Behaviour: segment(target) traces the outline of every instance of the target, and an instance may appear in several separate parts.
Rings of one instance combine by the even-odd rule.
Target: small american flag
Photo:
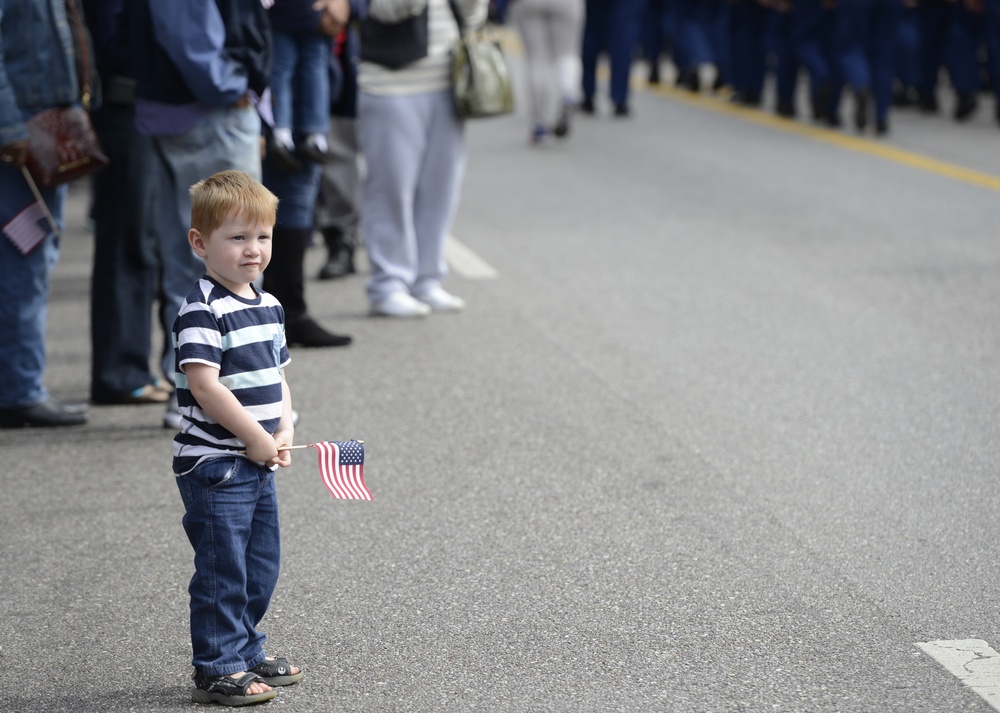
[[[357,440],[342,442],[323,442],[310,445],[316,447],[319,454],[319,469],[323,482],[335,499],[356,499],[373,500],[372,496],[363,480],[364,446]]]
[[[29,254],[49,235],[50,231],[45,213],[41,205],[36,201],[25,208],[3,225],[2,231],[24,256]]]

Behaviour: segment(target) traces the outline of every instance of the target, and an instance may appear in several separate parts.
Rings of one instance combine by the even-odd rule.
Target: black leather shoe
[[[331,156],[328,151],[319,147],[313,138],[310,136],[304,139],[300,147],[299,152],[309,160],[321,164],[329,163]]]
[[[628,104],[616,104],[614,110],[614,117],[626,117],[630,116],[630,110]]]
[[[335,254],[329,256],[328,260],[325,265],[321,268],[318,275],[318,279],[323,280],[327,280],[341,278],[356,272],[353,260],[353,249],[344,247]]]
[[[267,156],[279,171],[285,173],[294,173],[302,170],[304,166],[289,148],[277,141],[272,140],[268,143]]]
[[[349,345],[353,341],[351,336],[335,334],[327,331],[310,317],[306,316],[291,324],[285,325],[286,340],[289,346],[295,345],[307,347],[337,347]]]
[[[790,119],[795,118],[796,112],[794,103],[790,100],[781,100],[777,103],[776,114],[781,117]]]
[[[586,98],[582,100],[579,106],[581,112],[586,115],[595,115],[595,106],[594,102],[592,98]]]
[[[55,427],[81,425],[87,423],[87,407],[83,404],[64,404],[50,396],[45,400],[32,406],[15,408],[0,408],[0,428],[41,427]]]

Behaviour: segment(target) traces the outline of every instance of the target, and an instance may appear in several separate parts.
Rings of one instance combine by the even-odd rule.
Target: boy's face
[[[222,224],[207,237],[195,228],[189,231],[189,243],[196,254],[204,260],[207,274],[232,292],[242,296],[251,296],[254,292],[248,287],[266,268],[271,258],[273,226],[249,222],[241,215],[230,214]]]

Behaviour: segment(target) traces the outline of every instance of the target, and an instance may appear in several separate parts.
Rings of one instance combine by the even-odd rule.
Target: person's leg
[[[330,40],[325,34],[300,38],[298,45],[298,64],[296,70],[295,114],[293,127],[297,134],[320,134],[325,137],[328,129],[330,108],[329,73],[329,65],[331,49]]]
[[[239,457],[205,460],[191,472],[176,479],[185,508],[182,524],[195,553],[195,571],[189,584],[192,651],[192,665],[206,676],[222,676],[249,670],[264,658],[257,632],[248,630],[244,616],[249,603],[248,588],[248,547],[252,539],[255,512],[265,478],[274,476],[262,466]],[[263,581],[254,585],[258,598],[263,592]]]
[[[615,113],[620,116],[628,113],[631,71],[633,54],[636,45],[644,0],[615,0],[612,11],[611,32],[609,40],[609,50],[611,70],[610,85],[610,96],[615,108]]]
[[[949,33],[947,37],[945,54],[947,67],[956,96],[956,102],[953,115],[956,120],[963,121],[969,118],[975,111],[978,105],[978,94],[980,90],[979,64],[977,55],[980,44],[983,39],[982,16],[971,12],[963,3],[956,3],[949,6]]]
[[[1000,121],[1000,0],[984,0],[986,15],[984,19],[988,56],[988,62],[989,74],[994,94],[994,108],[996,120]]]
[[[49,276],[58,259],[59,249],[56,237],[49,231],[47,237],[25,256],[5,234],[0,233],[0,333],[5,336],[0,341],[0,408],[15,408],[31,406],[45,401],[49,396],[43,382],[46,361],[45,340],[46,319],[49,296]],[[22,210],[35,202],[20,172],[6,165],[0,165],[0,226],[4,226]],[[43,198],[61,229],[66,187],[56,189],[42,189]]]
[[[357,122],[354,117],[330,116],[330,126],[328,134],[328,147],[331,160],[323,166],[319,194],[316,206],[316,226],[323,235],[327,250],[327,261],[319,275],[319,279],[331,279],[355,273],[354,254],[357,244],[360,219],[361,183]]]
[[[559,137],[568,136],[573,113],[580,100],[580,91],[582,72],[581,60],[578,50],[582,37],[584,21],[584,4],[582,0],[556,0],[555,7],[550,19],[549,29],[551,45],[555,59],[561,105],[559,115],[552,132]]]
[[[920,44],[919,48],[920,58],[917,88],[921,112],[929,113],[938,112],[937,88],[940,71],[943,64],[945,38],[947,34],[949,13],[946,3],[936,1],[922,2],[918,5],[918,23],[920,34]]]
[[[599,55],[604,46],[612,0],[586,0],[585,22],[581,46],[583,110],[588,113],[594,112],[594,100],[597,84],[596,74]]]
[[[766,40],[773,63],[777,101],[776,110],[779,115],[791,119],[796,115],[795,96],[798,85],[799,65],[794,49],[792,36],[791,13],[774,10],[768,10],[766,14]]]
[[[551,45],[557,64],[558,85],[560,90],[560,96],[563,102],[574,104],[579,101],[582,71],[580,55],[578,51],[582,37],[584,21],[584,3],[580,0],[559,0],[550,25]]]
[[[414,222],[414,200],[423,158],[427,153],[429,127],[431,116],[426,95],[400,96],[378,96],[361,92],[358,98],[358,124],[360,145],[366,162],[366,177],[362,195],[361,230],[371,267],[371,275],[366,287],[368,298],[373,305],[381,302],[396,292],[408,293],[417,276],[417,249]]]
[[[449,103],[448,92],[441,92],[426,97],[430,113],[428,125],[426,155],[415,187],[413,208],[417,267],[416,277],[412,284],[411,293],[419,299],[439,287],[447,272],[444,250],[445,241],[450,231],[459,200],[465,165],[464,123],[457,118]]]
[[[149,365],[152,327],[151,311],[155,289],[156,247],[152,233],[143,225],[144,217],[152,206],[148,180],[153,154],[150,140],[136,131],[131,106],[107,104],[92,113],[95,130],[110,160],[109,166],[92,177],[94,252],[91,286],[91,400],[97,403],[117,403],[156,381]],[[167,393],[160,391],[162,398],[148,399],[165,401]]]
[[[258,628],[267,611],[279,577],[280,561],[280,530],[275,479],[274,474],[262,467],[259,474],[260,487],[253,515],[249,541],[246,550],[247,590],[247,604],[243,618],[243,624],[248,634],[248,639],[241,655],[251,668],[263,659],[265,636]]]
[[[294,126],[293,108],[295,100],[293,93],[293,79],[299,59],[299,49],[295,38],[287,33],[279,31],[273,31],[273,60],[270,89],[271,89],[272,108],[275,128],[287,130],[290,134]]]
[[[513,19],[521,37],[524,46],[528,79],[530,118],[532,129],[543,134],[550,121],[549,111],[554,68],[554,62],[548,29],[548,14],[545,8],[531,0],[515,0],[512,9]]]
[[[873,13],[867,49],[872,69],[872,82],[875,104],[876,133],[885,133],[888,129],[888,118],[893,96],[893,84],[896,73],[897,44],[899,37],[899,25],[903,11],[898,0],[878,0]]]

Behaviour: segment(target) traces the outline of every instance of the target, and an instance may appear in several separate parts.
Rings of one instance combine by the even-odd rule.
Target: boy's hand
[[[271,467],[279,463],[281,456],[277,450],[277,445],[273,439],[261,429],[263,436],[246,443],[246,454],[248,459],[254,462],[261,463],[266,466]]]
[[[275,447],[279,449],[277,459],[268,465],[276,465],[282,467],[288,467],[291,463],[292,454],[290,450],[281,450],[282,447],[292,446],[294,433],[292,429],[286,430],[279,428],[273,436]]]

